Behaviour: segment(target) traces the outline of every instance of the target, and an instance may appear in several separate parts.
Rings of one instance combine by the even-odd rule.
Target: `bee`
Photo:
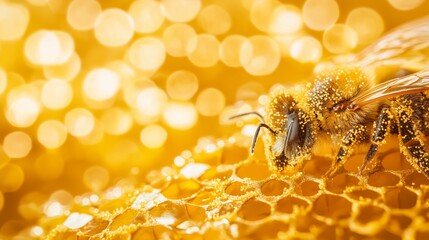
[[[384,142],[387,135],[394,134],[398,136],[401,151],[416,170],[423,173],[429,178],[429,154],[424,142],[429,133],[429,67],[425,68],[429,49],[429,16],[404,24],[388,33],[356,55],[353,59],[316,75],[310,83],[293,89],[281,89],[271,94],[269,102],[265,106],[265,117],[255,111],[237,115],[232,118],[253,114],[258,116],[261,120],[256,129],[250,150],[252,154],[261,128],[268,130],[263,138],[267,159],[279,170],[295,167],[311,156],[317,144],[328,144],[336,147],[337,153],[332,166],[326,175],[332,177],[340,172],[345,161],[351,154],[355,144],[368,144],[369,148],[360,169],[361,172],[375,156],[377,151]],[[387,67],[398,70],[402,74],[384,80],[377,76],[376,71]],[[408,74],[403,74],[405,68]]]

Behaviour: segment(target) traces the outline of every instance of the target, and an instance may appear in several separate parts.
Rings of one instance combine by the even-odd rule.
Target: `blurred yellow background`
[[[259,0],[138,0],[134,1],[112,0],[0,0],[0,103],[3,110],[0,119],[0,235],[8,238],[37,223],[37,219],[50,211],[43,203],[49,200],[70,201],[74,196],[88,192],[101,192],[127,175],[134,175],[144,184],[148,171],[172,164],[176,156],[196,145],[203,136],[227,137],[239,129],[226,119],[233,113],[253,110],[266,102],[266,95],[275,84],[292,85],[305,82],[313,73],[314,66],[333,55],[359,51],[391,28],[428,13],[429,3],[423,0],[342,1],[326,0],[289,1]],[[35,237],[43,234],[37,229],[30,234]]]

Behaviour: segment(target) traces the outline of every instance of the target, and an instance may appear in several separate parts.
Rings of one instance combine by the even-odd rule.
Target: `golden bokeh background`
[[[345,1],[323,0],[290,1],[260,0],[137,0],[133,1],[111,0],[0,0],[0,102],[3,111],[0,118],[0,238],[11,238],[16,235],[26,238],[45,237],[49,230],[39,226],[42,216],[52,217],[66,214],[64,207],[89,191],[93,193],[86,201],[99,202],[101,194],[112,186],[120,186],[130,176],[142,186],[150,180],[154,169],[161,170],[168,177],[171,165],[184,166],[184,156],[190,156],[197,146],[216,147],[207,143],[210,135],[216,139],[227,138],[240,130],[244,136],[251,137],[255,129],[255,122],[240,121],[236,124],[227,119],[234,113],[257,109],[267,101],[267,93],[278,84],[289,86],[307,81],[322,60],[334,55],[359,51],[393,27],[427,14],[429,2],[422,0]]]

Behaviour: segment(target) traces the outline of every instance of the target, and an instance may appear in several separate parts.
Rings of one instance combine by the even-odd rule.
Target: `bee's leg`
[[[371,145],[366,155],[363,163],[360,169],[359,170],[359,174],[363,175],[362,174],[365,169],[367,165],[374,157],[380,145],[381,145],[385,142],[383,142],[389,131],[390,123],[391,123],[392,115],[389,109],[390,108],[383,108],[380,115],[379,116],[378,121],[374,122],[374,128],[371,140]]]
[[[338,152],[332,167],[325,175],[325,176],[330,177],[332,177],[345,171],[343,167],[344,162],[351,153],[353,144],[357,143],[366,138],[367,127],[363,125],[357,125],[357,126],[351,129],[342,140],[339,151]]]
[[[420,137],[420,132],[415,129],[415,122],[410,119],[411,114],[407,113],[405,110],[399,113],[398,119],[398,123],[400,136],[400,140],[402,144],[402,148],[404,148],[411,158],[410,162],[413,166],[413,167],[422,172],[429,178],[429,155],[424,147],[424,144]]]

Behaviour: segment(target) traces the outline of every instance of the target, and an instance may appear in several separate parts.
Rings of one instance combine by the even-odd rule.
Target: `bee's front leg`
[[[367,165],[374,157],[379,148],[379,146],[383,144],[386,137],[388,135],[391,122],[392,118],[393,118],[389,108],[383,108],[379,116],[378,121],[374,122],[374,128],[371,140],[371,145],[366,155],[363,163],[360,169],[359,170],[359,174],[363,175],[362,174],[365,169]]]
[[[367,138],[367,127],[363,125],[358,125],[353,128],[349,130],[345,137],[342,139],[339,151],[338,152],[332,167],[331,168],[325,175],[325,177],[327,177],[331,178],[345,171],[343,166],[344,162],[347,158],[352,153],[352,149],[353,145]]]

